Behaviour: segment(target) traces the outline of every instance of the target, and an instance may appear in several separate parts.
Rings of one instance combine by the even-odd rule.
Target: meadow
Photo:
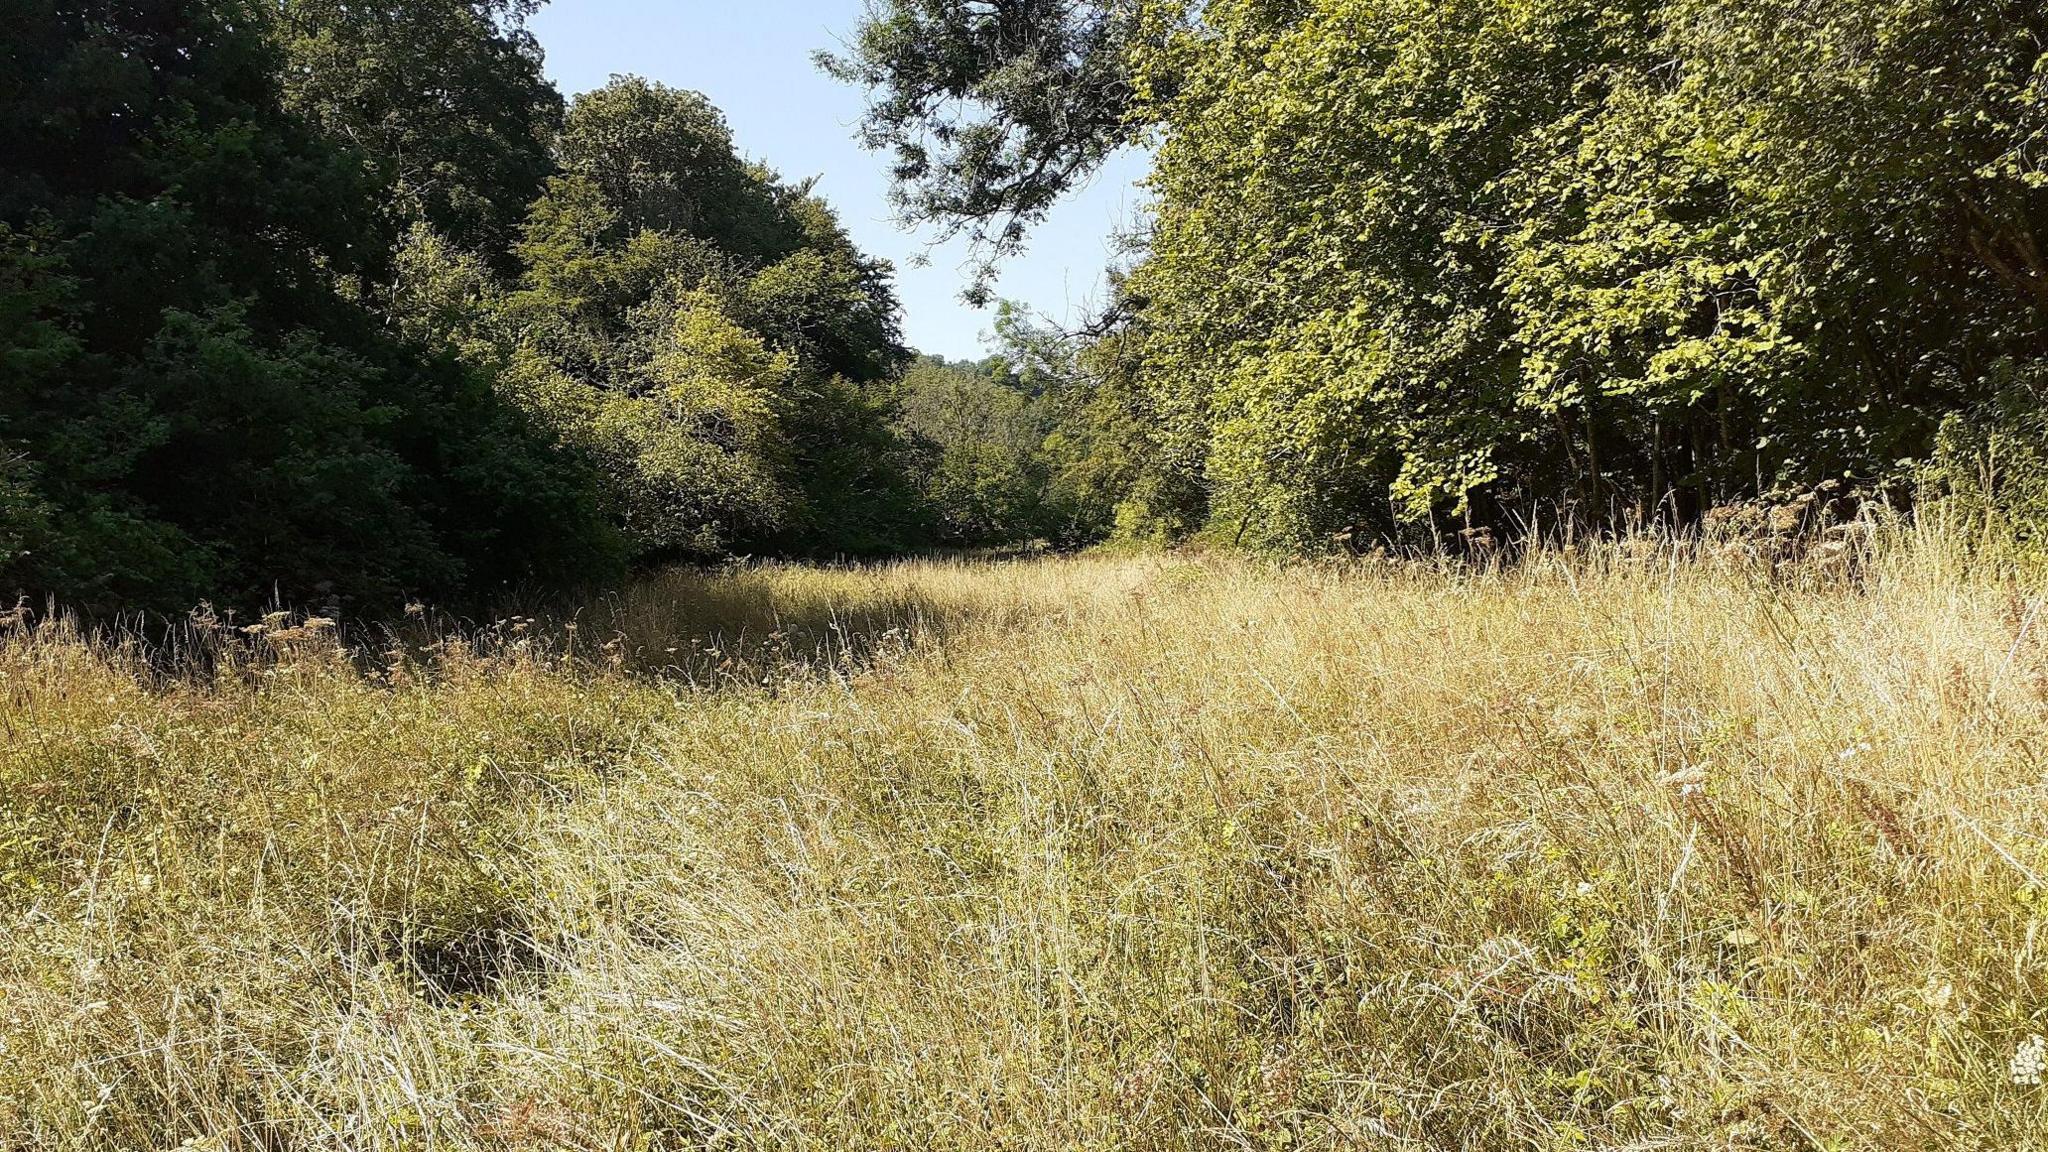
[[[1302,1149],[2016,1149],[2045,1139],[2047,840],[2048,625],[2031,568],[1989,564],[1931,533],[1896,532],[1797,563],[1645,539],[1480,566],[1383,560],[1283,566],[1191,554],[678,571],[586,608],[459,629],[420,619],[386,633],[290,616],[252,622],[201,617],[151,642],[20,614],[0,630],[0,1149],[19,1150]]]

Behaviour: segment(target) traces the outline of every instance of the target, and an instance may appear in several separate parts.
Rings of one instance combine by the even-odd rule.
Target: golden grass
[[[1394,565],[1280,568],[1204,558],[1102,558],[670,576],[584,614],[578,634],[599,660],[559,659],[559,621],[377,660],[350,659],[321,634],[198,642],[219,656],[203,675],[162,676],[134,650],[18,625],[0,645],[0,1143],[11,1149],[1357,1148],[1394,1150],[2024,1148],[2048,1133],[2044,1088],[2015,1081],[2012,1059],[2045,1024],[2047,654],[2037,588],[1922,541],[1883,549],[1856,578],[1769,578],[1642,544],[1478,574]]]

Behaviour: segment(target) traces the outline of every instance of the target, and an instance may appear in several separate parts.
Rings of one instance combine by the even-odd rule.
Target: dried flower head
[[[2037,1086],[2043,1082],[2044,1072],[2048,1072],[2048,1040],[2039,1034],[2033,1034],[2017,1046],[2009,1062],[2009,1076],[2014,1085]]]

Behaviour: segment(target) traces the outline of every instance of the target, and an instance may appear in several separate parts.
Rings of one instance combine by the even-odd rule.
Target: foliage
[[[405,293],[402,312],[477,361],[503,364],[507,392],[570,445],[599,462],[613,519],[628,531],[636,556],[719,556],[733,550],[864,552],[902,546],[915,538],[915,511],[880,393],[902,359],[888,266],[859,254],[825,204],[736,157],[722,118],[699,95],[622,77],[571,104],[560,140],[564,171],[532,206],[515,252],[521,275],[507,286],[421,237],[415,261],[421,277]]]
[[[1004,383],[1007,392],[1029,397],[1028,413],[1039,440],[1019,470],[1033,476],[1037,490],[1033,529],[1013,534],[1042,536],[1063,547],[1108,542],[1160,545],[1184,538],[1200,523],[1205,503],[1199,463],[1173,440],[1154,403],[1156,394],[1138,385],[1130,349],[1136,344],[1130,327],[1091,337],[1065,332],[1034,316],[1016,302],[1004,301],[997,309],[993,331],[998,354],[978,369]]]
[[[893,384],[860,384],[840,375],[803,374],[785,428],[801,498],[785,520],[781,534],[763,550],[783,555],[828,559],[898,555],[935,543],[931,511],[917,485],[913,449],[893,424],[897,392]]]
[[[2048,372],[2037,366],[2020,377],[2012,364],[1999,366],[2007,380],[1995,398],[1974,410],[1949,415],[1938,430],[1933,456],[1919,478],[1933,497],[1933,513],[1978,538],[1992,553],[2016,552],[2031,559],[2048,554],[2048,394]]]
[[[1040,408],[1031,396],[1017,388],[1000,363],[954,364],[929,355],[914,362],[904,374],[897,423],[919,457],[917,480],[938,524],[940,539],[953,544],[985,545],[1017,542],[1038,536],[1046,525],[1046,480],[1039,448],[1046,435]]]
[[[421,222],[468,250],[501,260],[515,235],[518,223],[555,166],[550,150],[562,113],[562,98],[542,74],[539,45],[521,24],[539,0],[281,0],[280,17],[286,103],[363,154],[404,222]]]
[[[522,23],[532,5],[495,0],[77,5],[15,0],[0,44],[12,66],[0,81],[0,121],[12,148],[0,181],[0,589],[91,610],[186,609],[203,598],[248,608],[270,599],[381,612],[417,597],[475,605],[528,585],[565,586],[614,578],[626,561],[765,548],[787,553],[888,551],[926,538],[906,448],[889,428],[891,382],[902,361],[889,265],[861,254],[817,196],[737,157],[721,115],[699,96],[624,77],[564,108]]]
[[[1053,426],[1043,446],[1050,473],[1051,499],[1063,517],[1062,539],[1069,543],[1118,542],[1162,546],[1188,538],[1205,522],[1208,499],[1200,450],[1174,434],[1175,423],[1158,404],[1162,394],[1142,384],[1132,348],[1140,343],[1134,330],[1105,334],[1071,353],[1071,384],[1055,393]]]
[[[57,594],[82,607],[184,609],[202,597],[394,604],[403,594],[480,595],[511,580],[606,574],[603,528],[575,510],[588,506],[588,476],[553,453],[474,371],[387,334],[355,300],[355,286],[381,279],[390,242],[361,162],[283,106],[277,58],[262,11],[239,3],[66,5],[20,0],[2,31],[15,66],[0,79],[0,124],[13,152],[0,184],[0,423],[17,507],[34,507],[39,541],[0,564],[8,590]]]
[[[1086,162],[1141,129],[1155,136],[1157,212],[1147,252],[1125,281],[1117,342],[1168,441],[1187,446],[1217,528],[1249,543],[1314,550],[1338,533],[1404,534],[1450,519],[1507,526],[1696,519],[1715,503],[1836,477],[1872,486],[1929,452],[1943,417],[1991,401],[2000,364],[2048,356],[2048,272],[2038,248],[2048,212],[2040,145],[2048,128],[2048,31],[2039,5],[1918,0],[1534,2],[1519,0],[1216,0],[1200,5],[1102,3],[995,11],[899,2],[880,7],[864,27],[861,79],[876,86],[883,142],[949,135],[957,121],[943,87],[897,60],[956,49],[967,77],[1030,74],[1066,88],[1039,97],[1044,108],[1092,107],[1101,85],[1041,70],[1031,20],[1122,30],[1093,76],[1122,75],[1117,117],[1061,119],[1059,154]],[[983,183],[977,202],[931,196],[929,174],[961,178],[944,164],[902,172],[904,193],[965,224],[1005,209],[1027,223],[1060,188]],[[1028,114],[995,101],[976,105],[975,140],[1034,140]]]
[[[785,205],[786,191],[777,187],[769,174],[740,160],[723,116],[702,95],[633,77],[619,77],[603,88],[581,95],[572,104],[556,144],[564,174],[588,181],[598,196],[618,213],[618,224],[628,234],[645,231],[694,235],[722,250],[756,262],[786,255],[802,244],[803,236]]]
[[[1186,458],[1166,442],[1146,392],[1135,387],[1125,349],[1128,333],[1088,341],[1036,319],[1020,305],[1006,300],[997,310],[994,327],[996,354],[978,363],[954,363],[923,356],[904,373],[897,423],[918,453],[917,478],[943,541],[984,545],[1039,539],[1065,548],[1107,542],[1163,544],[1185,537],[1199,522],[1204,493]]]
[[[907,224],[939,224],[945,236],[968,230],[985,257],[968,296],[986,303],[996,259],[1020,249],[1028,228],[1119,147],[1136,139],[1129,117],[1136,96],[1127,59],[1138,41],[1157,31],[1135,3],[1077,4],[1052,0],[969,7],[943,0],[892,0],[870,11],[845,55],[819,54],[819,64],[839,79],[865,85],[875,94],[860,129],[868,146],[893,152],[898,208]]]

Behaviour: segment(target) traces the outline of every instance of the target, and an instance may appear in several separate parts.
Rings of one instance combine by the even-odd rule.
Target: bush
[[[1966,530],[1982,545],[2032,556],[2048,555],[2048,366],[2032,366],[2023,370],[2006,363],[2001,372],[2007,382],[1995,401],[1966,412],[1949,414],[1940,424],[1932,460],[1922,473],[1931,501],[1930,513]]]

